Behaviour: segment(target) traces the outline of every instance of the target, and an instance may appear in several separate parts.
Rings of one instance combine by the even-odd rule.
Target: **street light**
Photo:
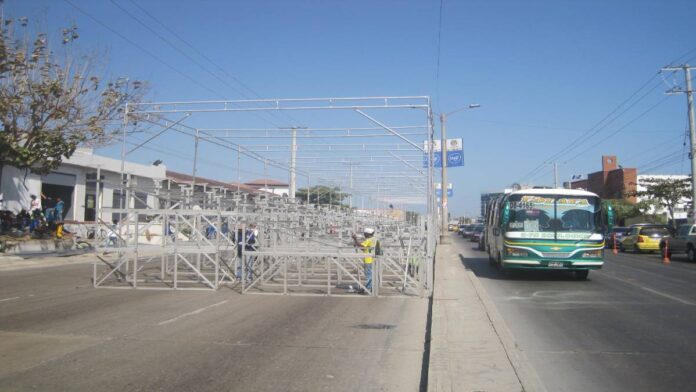
[[[440,243],[444,243],[445,242],[448,225],[447,194],[447,150],[446,125],[447,117],[465,110],[479,108],[481,104],[469,104],[469,105],[447,113],[440,113],[441,129],[441,152],[442,171],[441,173],[442,181],[441,212],[442,214],[441,225]]]

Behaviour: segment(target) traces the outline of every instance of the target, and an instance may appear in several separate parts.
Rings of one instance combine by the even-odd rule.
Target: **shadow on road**
[[[478,252],[481,257],[467,257],[462,254],[459,254],[461,262],[466,268],[471,270],[477,277],[496,280],[534,281],[576,281],[573,274],[568,271],[538,270],[508,270],[504,273],[490,264],[486,254]]]

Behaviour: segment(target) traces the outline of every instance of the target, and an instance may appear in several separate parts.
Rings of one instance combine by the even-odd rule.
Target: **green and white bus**
[[[605,239],[604,233],[611,229],[613,218],[612,210],[603,211],[600,198],[596,194],[581,190],[559,189],[526,189],[511,192],[489,201],[486,210],[486,248],[491,263],[507,273],[512,269],[563,270],[572,271],[577,279],[586,279],[590,270],[602,268]]]

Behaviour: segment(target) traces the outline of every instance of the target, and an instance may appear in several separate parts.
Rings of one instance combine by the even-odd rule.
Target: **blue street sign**
[[[461,151],[447,151],[447,167],[451,167],[464,166],[464,161],[463,152]]]
[[[464,166],[464,157],[462,151],[447,151],[447,167],[455,167]],[[433,163],[435,168],[442,168],[442,159],[441,154],[442,153],[438,152],[433,155],[434,159]],[[426,168],[428,167],[428,158],[427,154],[424,154],[423,159],[423,167]]]
[[[436,183],[436,195],[437,197],[441,197],[442,195],[441,183]],[[453,195],[453,187],[452,183],[449,183],[447,189],[447,195],[448,197],[452,197]]]
[[[447,191],[447,196],[449,197],[453,197],[453,189],[449,188]],[[442,195],[442,190],[440,189],[436,189],[436,195],[437,197],[441,197]]]

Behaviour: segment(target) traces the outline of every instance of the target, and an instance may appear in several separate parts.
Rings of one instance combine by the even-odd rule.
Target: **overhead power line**
[[[521,182],[530,177],[535,175],[538,171],[543,169],[548,163],[553,161],[573,150],[580,147],[583,143],[596,135],[631,109],[641,101],[651,92],[661,85],[657,82],[650,90],[642,95],[626,108],[622,111],[620,110],[630,102],[647,87],[648,87],[660,73],[655,73],[626,99],[617,106],[600,120],[578,137],[557,152],[551,155],[525,175],[517,182]]]
[[[195,46],[179,35],[176,31],[169,27],[163,22],[133,0],[129,0],[131,4],[155,22],[170,34],[196,53],[201,58],[210,64],[223,74],[247,91],[253,98],[262,99],[263,97],[250,87],[207,56]],[[299,124],[299,122],[285,112],[280,113],[294,124]],[[240,94],[243,98],[252,99],[247,95],[238,89],[231,87]],[[271,114],[275,116],[275,113],[269,113]],[[128,13],[125,9],[124,12]],[[149,26],[145,26],[149,29]]]
[[[221,98],[225,98],[224,94],[221,93],[201,84],[200,82],[194,79],[189,75],[173,66],[148,50],[144,47],[133,41],[118,31],[79,7],[70,0],[62,0],[73,7],[78,11],[95,22],[138,49],[153,59],[191,82],[199,87],[208,91]]]

